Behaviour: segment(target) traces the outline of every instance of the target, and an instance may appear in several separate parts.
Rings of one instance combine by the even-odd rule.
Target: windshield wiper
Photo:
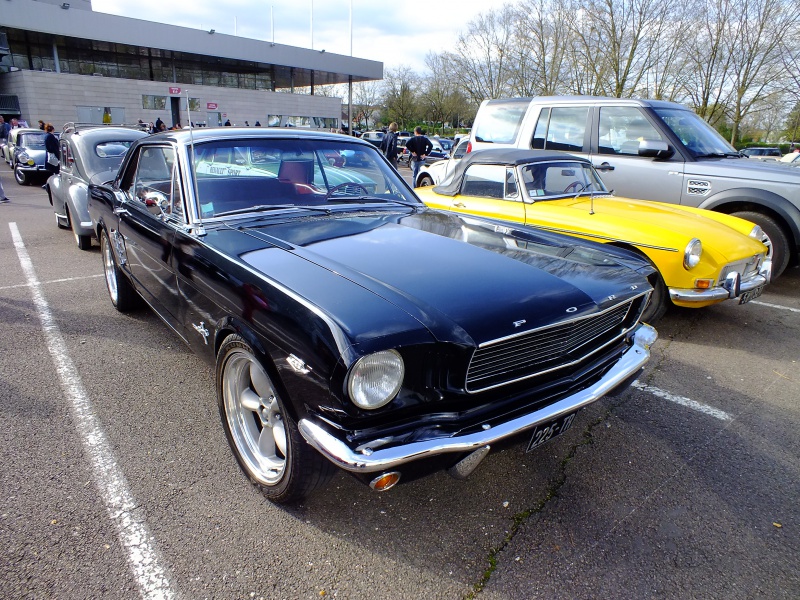
[[[740,153],[722,152],[715,152],[717,153],[711,152],[713,153],[699,154],[695,154],[695,158],[714,158],[735,157],[740,157]]]
[[[365,203],[379,201],[377,202],[398,204],[415,209],[420,207],[420,204],[408,202],[407,201],[391,198],[385,198],[377,196],[368,196],[346,197],[337,196],[339,197],[332,197],[327,200],[328,203]]]
[[[256,212],[276,210],[295,209],[322,212],[326,214],[330,214],[330,210],[323,207],[298,205],[294,204],[280,204],[278,205],[260,205],[227,211],[214,214],[214,217],[228,216],[241,214],[245,214],[249,212]]]

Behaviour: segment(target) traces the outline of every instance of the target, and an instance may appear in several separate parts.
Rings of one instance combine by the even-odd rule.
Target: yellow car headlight
[[[699,264],[702,254],[702,244],[700,240],[694,237],[687,245],[684,251],[684,255],[683,264],[686,269],[690,269]]]

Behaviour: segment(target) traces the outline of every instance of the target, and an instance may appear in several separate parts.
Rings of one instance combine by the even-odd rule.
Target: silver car
[[[132,142],[148,134],[138,129],[112,126],[75,126],[68,123],[60,137],[60,151],[61,155],[60,172],[51,176],[48,180],[46,186],[50,202],[54,209],[58,228],[72,229],[79,249],[88,250],[92,244],[93,230],[87,207],[88,199],[88,188],[90,184],[100,184],[113,180],[125,154]]]

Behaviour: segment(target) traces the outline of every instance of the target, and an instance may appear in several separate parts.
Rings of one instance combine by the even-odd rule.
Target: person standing
[[[8,203],[11,201],[6,196],[3,187],[1,179],[0,182],[0,204]]]
[[[386,157],[396,170],[398,166],[397,137],[397,132],[398,126],[396,122],[392,122],[389,126],[387,133],[385,134],[381,143],[381,149]]]
[[[59,172],[60,151],[58,140],[53,133],[55,128],[52,124],[47,123],[45,127],[46,134],[45,137],[46,161],[46,167],[49,174],[55,174]],[[42,187],[46,187],[46,183]]]
[[[406,148],[409,152],[411,156],[411,164],[413,172],[412,179],[413,187],[417,187],[417,176],[420,168],[424,162],[426,157],[431,151],[433,147],[429,139],[423,135],[421,127],[417,126],[414,130],[414,136],[407,141]]]

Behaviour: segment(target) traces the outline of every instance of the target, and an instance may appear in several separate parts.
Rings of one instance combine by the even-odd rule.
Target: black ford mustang
[[[92,186],[89,209],[101,247],[106,282],[113,304],[122,312],[145,301],[189,346],[215,366],[219,410],[232,450],[246,474],[272,500],[285,503],[302,499],[341,467],[379,491],[440,468],[465,478],[496,443],[527,431],[530,450],[568,428],[575,411],[600,397],[626,389],[647,360],[656,331],[638,321],[651,291],[646,279],[652,268],[636,255],[572,238],[428,209],[373,146],[347,136],[281,130],[221,129],[170,132],[141,139],[132,145],[112,186]],[[342,158],[358,153],[365,157],[355,168]]]

